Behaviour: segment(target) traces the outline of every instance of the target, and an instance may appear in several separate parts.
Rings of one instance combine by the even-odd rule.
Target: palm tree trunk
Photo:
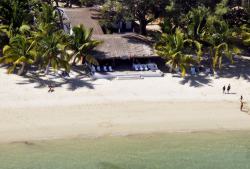
[[[20,64],[22,65],[20,70],[18,72],[19,77],[20,76],[24,74],[24,72],[26,65],[25,63]]]
[[[60,25],[60,29],[63,29],[64,31],[64,25],[61,11],[57,8],[56,7],[59,17]]]
[[[50,62],[51,61],[49,61],[46,67],[45,74],[48,75],[49,74]]]
[[[147,35],[147,31],[146,28],[147,24],[147,20],[143,18],[141,19],[140,19],[139,23],[140,21],[140,26],[139,24],[140,28],[140,34],[143,35]]]
[[[58,0],[55,0],[56,4],[56,7],[59,7],[59,3]]]
[[[76,61],[77,57],[76,56],[73,60],[72,65],[75,66],[76,65]]]
[[[212,67],[214,73],[216,73],[215,67],[214,66],[214,62],[213,64],[214,60],[213,62],[214,58],[213,60],[214,56],[214,51],[213,47],[210,47],[210,59],[209,57],[211,67]]]

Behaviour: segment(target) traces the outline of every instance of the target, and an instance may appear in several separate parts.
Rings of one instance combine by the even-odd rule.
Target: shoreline
[[[110,136],[123,136],[152,134],[201,132],[216,131],[250,131],[250,115],[239,111],[239,106],[237,102],[230,102],[226,101],[216,102],[152,102],[139,101],[135,102],[129,102],[102,104],[98,104],[66,105],[50,107],[9,108],[8,110],[0,107],[0,143],[4,143],[46,140],[84,138],[96,138]]]

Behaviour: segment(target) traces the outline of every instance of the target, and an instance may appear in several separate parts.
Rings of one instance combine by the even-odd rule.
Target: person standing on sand
[[[229,94],[231,87],[230,83],[227,88],[227,93]]]
[[[241,95],[240,100],[242,103],[243,99],[243,96]]]
[[[243,101],[239,102],[241,103],[240,108],[241,112],[243,109],[243,103],[244,105]]]
[[[52,92],[50,93],[54,92],[54,86],[50,85],[48,85],[49,89],[48,92]]]
[[[223,94],[225,94],[226,86],[225,88],[225,84],[222,89],[223,89]]]

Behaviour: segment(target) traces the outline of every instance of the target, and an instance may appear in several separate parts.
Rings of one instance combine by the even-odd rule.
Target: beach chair
[[[133,64],[133,68],[135,71],[139,71],[139,68],[137,64]]]
[[[196,75],[196,72],[194,67],[192,67],[191,70],[191,75]]]
[[[154,71],[158,70],[158,68],[156,64],[154,63],[148,63],[147,66],[149,69],[149,70]]]
[[[96,72],[101,72],[101,70],[100,66],[97,66],[96,70],[98,71]]]
[[[107,66],[103,66],[103,68],[104,72],[108,72]]]
[[[205,73],[210,74],[211,72],[210,68],[206,68]]]
[[[144,70],[143,66],[141,64],[137,65],[139,66],[139,70],[142,71]]]
[[[94,72],[96,72],[96,69],[94,65],[91,66],[91,71]]]
[[[145,64],[143,65],[142,65],[145,71],[148,71],[149,69],[147,65]]]
[[[110,72],[113,72],[112,66],[109,66],[108,68]]]
[[[178,67],[174,69],[176,73],[180,73],[181,72],[179,67]]]

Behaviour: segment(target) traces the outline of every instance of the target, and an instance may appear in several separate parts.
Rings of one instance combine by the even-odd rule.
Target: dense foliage
[[[245,50],[249,50],[250,28],[250,16],[246,8],[237,6],[241,4],[236,0],[128,0],[23,0],[0,0],[0,44],[3,57],[0,58],[0,62],[9,65],[9,72],[18,71],[19,75],[25,73],[31,65],[48,72],[51,68],[56,69],[64,69],[69,72],[71,66],[80,61],[94,64],[98,64],[96,60],[90,55],[90,51],[101,42],[92,40],[91,38],[93,30],[89,30],[81,25],[72,29],[73,35],[68,35],[62,30],[63,26],[63,20],[60,11],[58,7],[60,3],[67,7],[72,7],[73,4],[78,5],[92,6],[97,4],[101,5],[101,24],[109,30],[115,25],[122,21],[134,21],[138,26],[138,32],[143,35],[147,35],[147,25],[153,21],[160,21],[162,30],[159,34],[155,47],[157,52],[173,70],[177,68],[181,69],[184,76],[187,68],[193,65],[199,65],[205,58],[202,56],[209,56],[206,60],[214,71],[222,67],[223,60],[227,59],[233,62],[232,55],[238,53],[240,47]]]
[[[63,23],[61,14],[58,8],[54,7],[52,2],[44,2],[32,0],[4,0],[0,2],[0,35],[2,40],[0,44],[2,49],[2,57],[0,57],[0,63],[5,63],[8,67],[8,72],[11,73],[17,71],[19,75],[26,73],[30,66],[36,67],[38,69],[43,70],[47,75],[51,69],[55,70],[62,69],[69,72],[72,64],[75,63],[76,59],[94,64],[98,64],[89,54],[90,50],[101,43],[91,39],[92,34],[92,30],[85,29],[83,26],[73,28],[73,34],[71,35],[67,34],[62,28]]]
[[[157,53],[165,59],[167,64],[173,69],[177,68],[181,68],[184,76],[185,72],[185,69],[193,65],[199,65],[205,59],[214,71],[221,68],[223,60],[228,60],[233,62],[233,54],[236,54],[240,52],[239,48],[240,44],[249,45],[249,23],[247,19],[249,15],[242,7],[232,8],[228,5],[228,0],[221,0],[220,2],[208,7],[206,4],[196,4],[197,6],[192,8],[186,12],[183,9],[179,10],[179,4],[173,1],[166,7],[166,11],[167,15],[164,16],[164,22],[161,24],[163,33],[159,41],[156,45]],[[189,41],[191,40],[195,42],[193,47],[202,46],[202,50],[193,50],[192,54],[199,57],[193,57],[192,63],[189,58],[186,62],[189,51],[184,51],[188,48],[183,45],[178,45],[178,48],[170,44],[178,44],[181,42]],[[199,56],[205,56],[204,58]]]

